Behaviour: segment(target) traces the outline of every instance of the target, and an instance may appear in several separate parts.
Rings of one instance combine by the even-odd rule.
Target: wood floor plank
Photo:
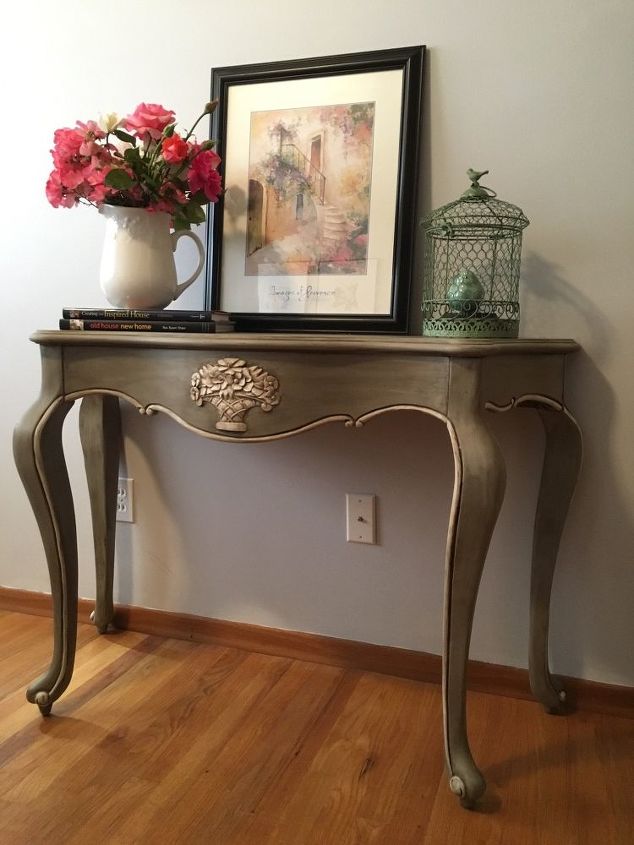
[[[54,704],[54,713],[85,696],[87,690],[94,689],[95,683],[103,683],[109,676],[112,665],[126,656],[132,648],[137,648],[138,644],[147,640],[148,636],[129,632],[112,644],[92,636],[78,652],[78,664],[71,683],[62,701]],[[47,728],[42,723],[42,718],[37,707],[26,700],[24,686],[20,686],[0,699],[0,767],[23,748],[31,746],[34,739]],[[26,672],[25,677],[32,681],[32,672]],[[41,668],[46,665],[46,660]]]
[[[53,838],[64,836],[64,842],[84,841],[90,836],[98,841],[113,842],[115,834],[138,804],[135,787],[127,793],[121,790],[121,781],[148,784],[145,794],[150,796],[178,757],[167,747],[172,737],[176,746],[188,747],[187,739],[180,737],[181,728],[190,726],[199,700],[206,697],[246,658],[245,654],[231,653],[219,648],[201,648],[190,643],[179,643],[180,659],[153,665],[147,683],[141,684],[131,677],[123,679],[117,694],[119,699],[124,695],[123,708],[115,719],[107,723],[97,714],[100,724],[105,730],[99,743],[80,758],[70,775],[71,782],[86,794],[87,799],[78,812],[72,801],[62,807],[55,822],[47,827],[47,835]],[[54,800],[54,791],[50,791],[43,800]],[[64,832],[71,821],[73,826],[71,835]],[[113,819],[121,819],[120,824],[114,825]],[[144,687],[139,694],[134,694],[139,687]],[[188,679],[193,686],[187,688]]]
[[[237,835],[243,818],[254,815],[263,796],[275,790],[278,780],[300,753],[304,742],[316,721],[335,693],[345,671],[334,667],[294,662],[280,679],[257,704],[257,713],[247,713],[241,729],[229,737],[214,761],[214,768],[204,777],[195,778],[188,786],[186,798],[174,820],[175,831],[181,831],[189,841],[227,841]]]
[[[184,734],[167,743],[153,772],[161,774],[147,802],[129,807],[129,814],[112,839],[112,843],[143,842],[160,824],[164,842],[171,842],[175,830],[180,838],[185,821],[181,814],[182,809],[192,819],[200,809],[196,789],[201,779],[210,786],[202,795],[203,803],[213,803],[215,797],[213,780],[221,765],[223,750],[234,734],[239,734],[247,714],[259,709],[260,700],[288,669],[291,661],[260,655],[245,655],[246,659],[239,663],[234,663],[233,670],[201,696],[187,721]],[[168,827],[164,826],[164,808],[168,803],[172,808]],[[138,776],[149,775],[150,771],[144,766],[135,770]],[[233,650],[227,650],[230,655],[239,654]],[[222,791],[225,785],[214,785]]]
[[[0,700],[12,692],[25,689],[27,685],[47,668],[52,650],[52,627],[49,620],[36,618],[38,623],[35,627],[36,633],[27,626],[18,639],[2,641],[0,652]],[[78,628],[77,649],[81,649],[84,645],[99,636],[93,625],[83,625]]]
[[[10,657],[15,653],[14,643],[21,640],[25,641],[30,644],[33,642],[35,632],[51,634],[53,629],[52,620],[40,619],[34,624],[31,620],[32,618],[23,614],[6,611],[2,611],[0,617],[0,661]]]
[[[123,679],[110,685],[102,692],[83,704],[75,712],[71,696],[62,708],[63,700],[57,703],[57,714],[42,721],[38,736],[15,758],[11,767],[15,778],[3,784],[3,772],[0,772],[0,792],[8,799],[27,806],[34,802],[50,809],[51,826],[58,828],[66,806],[72,807],[77,790],[88,790],[92,773],[97,767],[113,766],[118,752],[117,740],[128,732],[124,718],[132,703],[141,700],[166,682],[165,673],[152,671],[163,660],[176,654],[180,659],[188,644],[166,641],[150,654],[141,656],[123,677],[131,681],[127,688]],[[169,663],[173,676],[178,673],[180,660],[173,660]],[[59,780],[64,783],[67,791],[60,802]],[[48,830],[48,825],[43,828],[43,834]]]
[[[24,677],[28,683],[48,660],[50,645],[39,618],[1,615],[0,624],[15,626],[14,636],[0,637],[0,685],[9,676],[0,699],[0,844],[79,845],[91,840],[106,845],[406,845],[630,845],[634,840],[634,721],[586,712],[553,718],[532,702],[475,693],[469,695],[469,727],[473,752],[490,785],[477,811],[464,811],[449,791],[443,765],[440,689],[415,681],[128,632],[95,638],[92,626],[82,626],[74,680],[49,719],[43,719],[15,685]]]
[[[26,701],[23,690],[16,691],[0,701],[0,794],[8,795],[2,789],[15,787],[17,772],[28,764],[19,760],[23,752],[32,756],[37,754],[39,742],[44,742],[50,727],[59,723],[59,710],[70,711],[73,706],[85,699],[87,689],[90,694],[112,677],[111,671],[112,665],[124,661],[123,670],[140,658],[133,652],[151,638],[132,632],[126,632],[124,636],[108,641],[96,638],[88,642],[78,653],[78,667],[64,698],[54,704],[54,715],[44,720],[36,706]],[[3,771],[3,767],[10,759],[13,765]]]
[[[427,812],[435,796],[435,786],[443,770],[440,699],[436,688],[407,680],[363,673],[350,690],[340,711],[327,727],[323,726],[314,752],[295,759],[285,773],[285,782],[276,785],[258,808],[257,817],[241,831],[237,841],[271,843],[303,843],[310,845],[324,842],[349,843],[406,843],[424,827]],[[434,786],[431,790],[413,779],[423,771]],[[279,802],[279,790],[285,797]],[[410,815],[403,825],[405,813]],[[429,707],[433,699],[436,706]]]
[[[533,703],[476,693],[470,700],[470,724],[473,752],[483,769],[488,785],[484,800],[477,812],[461,813],[445,786],[439,789],[424,840],[425,845],[435,845],[439,842],[466,843],[481,842],[487,845],[554,845],[561,842],[567,845],[625,845],[630,822],[634,795],[630,781],[626,787],[601,762],[595,728],[604,717],[593,714],[572,714],[566,717],[550,716]],[[631,734],[633,726],[630,720],[608,717],[611,734]],[[623,773],[634,759],[631,749],[620,757],[617,767]],[[622,790],[617,811],[612,808],[612,791],[615,786]]]

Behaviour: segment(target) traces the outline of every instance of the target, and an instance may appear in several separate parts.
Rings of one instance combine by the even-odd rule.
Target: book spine
[[[170,310],[172,311],[156,310],[124,309],[106,309],[68,308],[64,307],[62,315],[63,319],[96,320],[143,321],[174,322],[209,322],[215,320],[226,320],[228,316],[221,312],[217,313],[208,311]]]
[[[100,320],[60,319],[59,328],[63,330],[139,332],[186,333],[215,333],[215,325],[211,322],[172,322],[117,320]]]

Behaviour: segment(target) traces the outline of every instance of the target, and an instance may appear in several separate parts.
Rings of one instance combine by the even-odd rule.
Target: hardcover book
[[[96,331],[183,333],[205,333],[228,332],[233,331],[233,323],[158,321],[126,319],[128,320],[76,319],[60,319],[59,328],[63,330]]]
[[[81,308],[64,307],[62,315],[63,319],[96,320],[140,321],[181,322],[199,322],[232,323],[228,313],[223,311],[185,310],[157,310],[123,309]]]

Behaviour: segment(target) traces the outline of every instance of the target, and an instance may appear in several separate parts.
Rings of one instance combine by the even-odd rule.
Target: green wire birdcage
[[[495,192],[479,184],[479,179],[489,171],[467,170],[471,185],[460,198],[432,212],[423,222],[425,229],[425,262],[423,304],[423,334],[429,336],[454,336],[474,338],[516,338],[519,331],[519,284],[522,231],[530,223],[520,208],[497,198]]]

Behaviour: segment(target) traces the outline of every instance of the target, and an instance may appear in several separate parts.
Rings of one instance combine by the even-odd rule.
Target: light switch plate
[[[360,543],[375,544],[375,496],[371,494],[365,494],[347,493],[346,498],[347,522],[347,541]]]

